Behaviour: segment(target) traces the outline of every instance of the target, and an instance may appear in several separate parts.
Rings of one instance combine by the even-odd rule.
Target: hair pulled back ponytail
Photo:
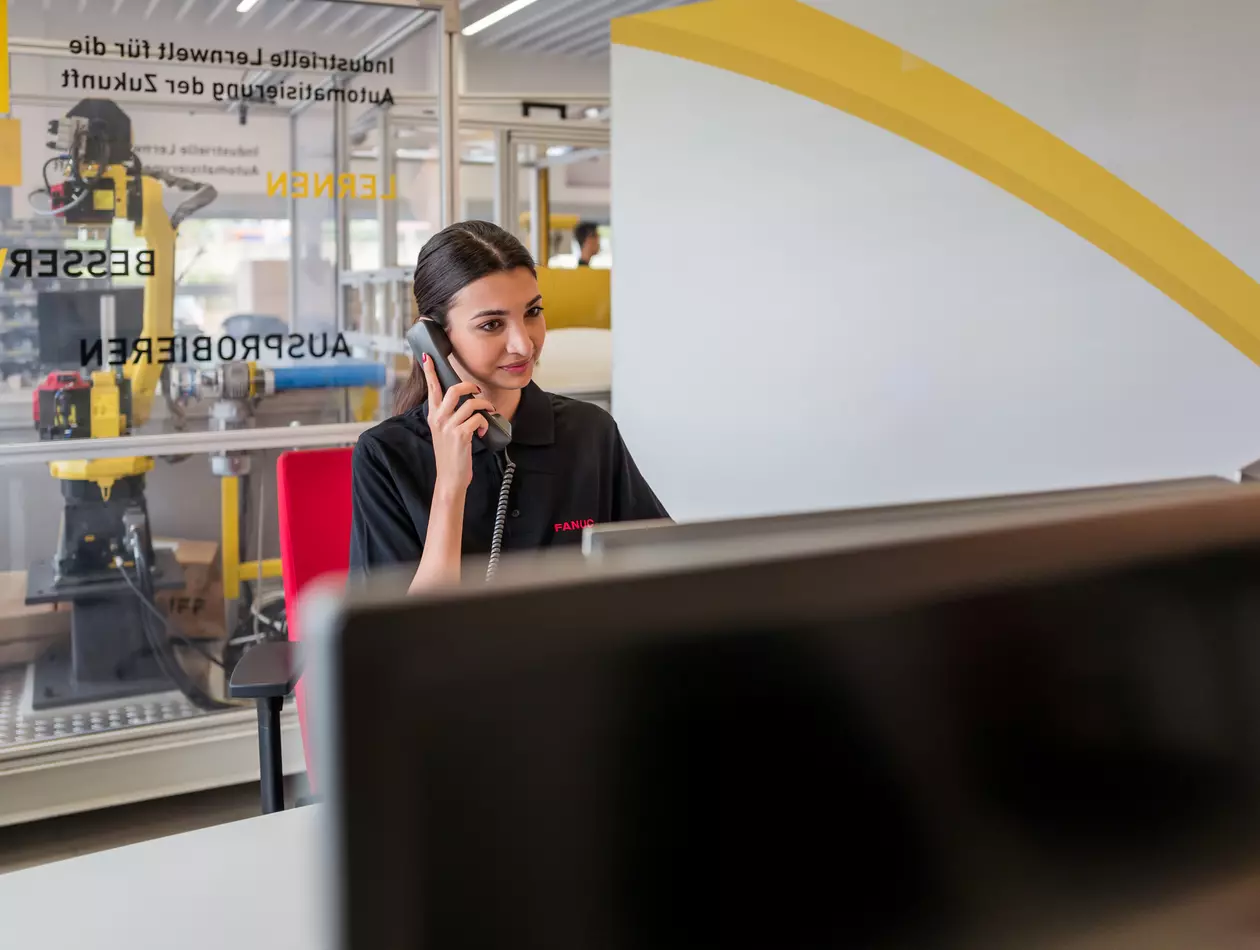
[[[514,235],[494,224],[483,221],[467,221],[450,225],[429,239],[419,253],[413,283],[413,292],[419,317],[433,320],[446,330],[449,309],[455,297],[466,287],[483,277],[524,267],[536,276],[536,266],[531,254]],[[427,399],[427,386],[422,366],[414,360],[410,375],[400,388],[395,399],[394,414],[400,415],[421,405]]]

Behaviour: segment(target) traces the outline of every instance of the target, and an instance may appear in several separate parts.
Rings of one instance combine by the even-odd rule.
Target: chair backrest
[[[301,640],[301,619],[297,614],[299,595],[306,586],[316,579],[330,575],[344,575],[348,572],[351,520],[351,472],[352,448],[333,448],[284,452],[277,461],[279,537],[287,621],[290,640]],[[307,763],[308,780],[314,789],[315,779],[307,722],[306,695],[303,682],[298,682],[295,692]]]

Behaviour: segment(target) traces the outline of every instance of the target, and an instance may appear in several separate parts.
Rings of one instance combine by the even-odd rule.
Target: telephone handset
[[[462,381],[449,361],[453,348],[446,333],[436,322],[426,319],[419,319],[407,332],[405,338],[416,360],[420,361],[423,353],[432,360],[439,381],[445,392]],[[506,449],[512,439],[511,423],[499,414],[478,410],[487,421],[486,435],[480,437],[489,450],[496,453]],[[459,405],[471,397],[466,395],[459,400]]]

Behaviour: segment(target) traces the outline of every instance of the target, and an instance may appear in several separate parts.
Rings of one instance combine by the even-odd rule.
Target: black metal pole
[[[259,735],[260,775],[261,786],[262,810],[265,815],[281,811],[284,807],[283,777],[280,735],[280,716],[284,701],[283,697],[268,697],[257,700]]]

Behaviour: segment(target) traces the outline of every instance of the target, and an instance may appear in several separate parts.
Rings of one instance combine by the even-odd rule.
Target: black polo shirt
[[[584,525],[669,517],[638,470],[611,416],[598,406],[545,392],[531,382],[524,390],[512,423],[513,441],[507,452],[515,466],[503,543],[504,552],[580,543]],[[360,436],[353,455],[350,570],[356,572],[387,566],[419,564],[426,535],[436,469],[426,404],[380,423]],[[462,545],[464,555],[489,553],[502,480],[501,465],[479,439],[473,438],[473,477],[466,495]]]

